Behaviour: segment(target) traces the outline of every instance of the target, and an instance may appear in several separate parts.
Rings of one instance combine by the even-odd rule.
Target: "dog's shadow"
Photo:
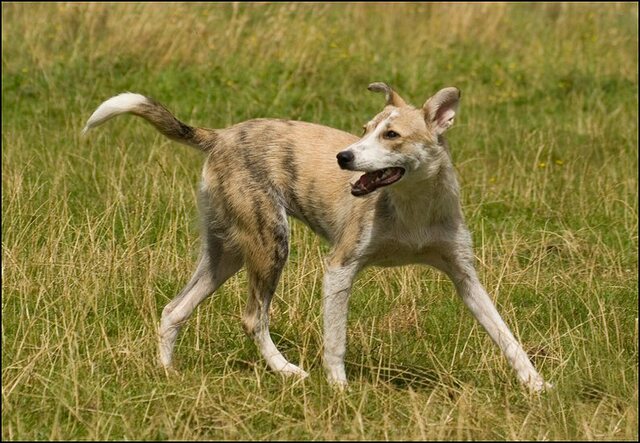
[[[400,390],[405,390],[410,389],[414,391],[431,391],[438,387],[447,387],[452,393],[457,391],[463,386],[460,382],[452,377],[443,378],[436,370],[416,365],[401,363],[391,363],[384,366],[367,364],[361,362],[347,361],[346,364],[347,375],[348,379],[353,380],[359,379],[365,382],[376,384],[382,382]]]
[[[462,391],[462,382],[451,374],[443,374],[435,369],[409,363],[393,363],[389,362],[385,365],[363,358],[358,360],[346,359],[345,364],[348,379],[351,383],[357,380],[375,385],[381,383],[386,384],[398,390],[431,391],[437,388],[445,388],[449,395],[455,397],[457,392]],[[264,364],[258,358],[252,343],[247,342],[243,357],[231,359],[231,366],[241,371],[248,371],[253,369],[256,364]],[[297,345],[277,330],[272,330],[271,333],[276,345],[281,351],[297,360],[296,351]],[[311,371],[315,368],[322,368],[321,353],[321,347],[319,343],[311,343],[311,348],[306,351],[315,357],[308,361],[308,367]],[[252,361],[253,357],[257,361]]]

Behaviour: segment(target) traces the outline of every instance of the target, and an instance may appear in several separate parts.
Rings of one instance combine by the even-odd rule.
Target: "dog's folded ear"
[[[440,135],[452,126],[456,115],[461,95],[461,91],[455,87],[447,87],[439,91],[425,102],[423,106],[423,111],[427,125],[433,129],[437,135]]]
[[[375,92],[381,92],[385,94],[386,104],[398,107],[406,106],[406,102],[388,85],[382,82],[375,82],[368,85],[368,90]]]

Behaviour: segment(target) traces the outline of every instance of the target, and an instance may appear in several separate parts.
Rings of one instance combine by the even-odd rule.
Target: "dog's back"
[[[336,167],[335,154],[358,139],[354,135],[332,128],[307,122],[275,119],[256,119],[243,122],[224,129],[196,128],[181,122],[163,106],[154,100],[139,94],[125,93],[113,97],[100,105],[87,122],[85,132],[120,114],[129,113],[144,118],[164,135],[173,140],[196,148],[208,154],[203,173],[203,184],[207,189],[207,202],[201,201],[207,211],[213,213],[234,212],[237,217],[259,217],[267,200],[277,201],[291,215],[301,220],[319,235],[332,242],[350,221],[350,212],[354,209],[360,211],[362,205],[372,206],[371,199],[378,199],[377,195],[355,201],[353,206],[347,207],[342,203],[351,190],[349,184],[357,179],[358,172],[342,170]]]
[[[229,128],[216,131],[216,141],[206,162],[203,177],[212,195],[212,205],[229,205],[229,199],[243,198],[248,213],[257,213],[254,209],[259,208],[261,199],[270,198],[280,201],[287,212],[309,225],[314,231],[329,240],[334,240],[337,232],[343,231],[343,223],[348,223],[349,209],[343,204],[344,198],[349,196],[349,182],[355,180],[357,173],[336,168],[335,154],[358,139],[352,135],[329,127],[304,122],[270,119],[256,119],[237,124]],[[356,201],[356,206],[365,203]]]

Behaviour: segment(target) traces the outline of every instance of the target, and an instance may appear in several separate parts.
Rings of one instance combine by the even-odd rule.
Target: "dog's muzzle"
[[[358,197],[366,195],[381,187],[390,185],[401,179],[405,172],[405,169],[400,167],[389,167],[363,174],[356,182],[351,184],[351,194]],[[336,157],[339,165],[342,169],[353,170],[353,164],[355,157],[352,151],[346,150],[338,153]]]

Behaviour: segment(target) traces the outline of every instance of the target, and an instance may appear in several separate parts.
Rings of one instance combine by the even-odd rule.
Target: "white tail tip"
[[[88,120],[82,131],[82,135],[86,134],[91,129],[118,115],[132,111],[141,104],[148,103],[148,99],[144,96],[140,94],[127,92],[112,97],[101,104],[94,112]]]

